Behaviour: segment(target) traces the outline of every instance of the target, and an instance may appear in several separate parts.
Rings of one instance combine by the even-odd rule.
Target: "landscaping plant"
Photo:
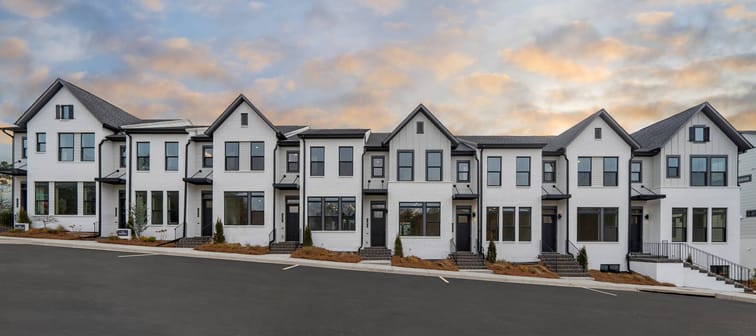
[[[146,229],[148,225],[147,210],[145,206],[139,202],[135,206],[130,209],[129,213],[128,226],[132,231],[132,235],[138,239],[141,239],[141,235]]]
[[[404,257],[403,248],[401,240],[399,235],[397,235],[394,244],[394,256],[403,257]]]
[[[303,245],[305,247],[309,247],[313,246],[313,242],[311,229],[310,229],[309,225],[307,225],[304,230]]]
[[[579,251],[577,258],[577,262],[581,265],[584,270],[587,270],[588,266],[588,262],[587,251],[585,247],[583,246]]]
[[[213,243],[218,244],[226,243],[225,242],[225,238],[223,228],[223,224],[219,217],[215,224],[215,231],[212,238]]]
[[[489,239],[488,250],[486,256],[486,260],[491,263],[495,263],[497,260],[497,256],[496,247],[493,241]]]
[[[30,219],[26,211],[22,206],[19,211],[18,216],[17,222],[20,223],[31,223]]]

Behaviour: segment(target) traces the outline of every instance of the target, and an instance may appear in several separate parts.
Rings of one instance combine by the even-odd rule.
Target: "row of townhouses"
[[[145,234],[164,239],[211,236],[215,220],[221,219],[228,241],[254,245],[301,242],[305,226],[311,228],[314,245],[337,251],[358,251],[372,246],[392,249],[394,239],[401,236],[405,254],[436,260],[464,250],[480,256],[493,240],[499,258],[514,262],[534,262],[545,252],[572,253],[583,246],[587,249],[590,269],[627,270],[633,267],[627,256],[676,243],[738,264],[740,257],[740,191],[737,171],[739,154],[753,147],[710,103],[702,103],[630,134],[606,111],[601,109],[557,136],[486,136],[454,134],[421,103],[390,132],[374,132],[369,129],[318,129],[303,125],[276,125],[241,94],[209,126],[197,126],[186,120],[142,120],[66,80],[57,79],[5,133],[13,138],[13,166],[2,171],[13,176],[13,210],[28,209],[36,228],[53,216],[63,227],[109,235],[126,226],[128,210],[139,204],[147,208],[149,226]]]

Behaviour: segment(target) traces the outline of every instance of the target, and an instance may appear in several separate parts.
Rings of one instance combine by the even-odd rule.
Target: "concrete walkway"
[[[62,240],[31,238],[21,238],[0,236],[0,244],[22,244],[122,252],[138,254],[156,254],[169,256],[254,262],[287,265],[294,265],[334,269],[435,277],[441,277],[447,280],[459,279],[524,284],[565,287],[574,287],[601,290],[626,291],[638,291],[684,295],[704,296],[752,303],[756,303],[756,294],[721,292],[701,289],[623,284],[600,282],[583,278],[567,278],[553,279],[530,277],[499,275],[488,272],[470,271],[462,271],[458,272],[396,267],[386,263],[365,262],[357,263],[346,263],[293,258],[288,255],[275,254],[259,255],[248,255],[228,253],[198,251],[192,249],[111,244],[80,240]]]

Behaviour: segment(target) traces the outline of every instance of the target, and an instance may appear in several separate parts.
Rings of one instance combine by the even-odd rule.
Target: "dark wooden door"
[[[456,251],[471,251],[471,239],[470,214],[457,214],[456,223]]]
[[[300,211],[299,200],[295,198],[287,198],[286,203],[286,215],[285,222],[286,220],[285,233],[285,240],[290,241],[299,242],[299,215]]]
[[[213,205],[211,193],[202,193],[201,216],[201,236],[212,236],[213,232],[213,226],[212,209]]]
[[[373,204],[371,207],[370,228],[371,246],[376,247],[386,247],[386,228],[385,215],[386,211],[381,204],[380,206]]]
[[[21,182],[20,185],[20,196],[19,194],[20,202],[20,207],[24,209],[28,214],[33,213],[28,209],[27,204],[27,192],[28,194],[27,187],[27,183],[25,182]]]
[[[629,228],[629,246],[630,252],[642,252],[642,233],[643,213],[642,209],[634,208],[632,210],[630,227]]]
[[[119,190],[118,195],[118,209],[117,213],[118,217],[118,228],[121,229],[126,228],[127,223],[126,222],[126,195],[125,190]]]
[[[543,209],[542,222],[542,239],[541,237],[542,244],[541,248],[542,252],[557,252],[556,228],[557,216],[555,210]]]

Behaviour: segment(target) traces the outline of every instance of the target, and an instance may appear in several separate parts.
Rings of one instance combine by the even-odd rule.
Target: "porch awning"
[[[363,189],[363,195],[387,195],[387,189]]]
[[[542,187],[542,200],[563,200],[571,198],[571,194],[565,193],[555,185],[552,185],[550,189],[545,188],[547,187]]]
[[[103,177],[99,177],[94,179],[97,183],[98,182],[114,185],[122,185],[126,184],[126,181],[124,177],[126,173],[119,170],[116,170],[108,174]]]
[[[453,196],[453,200],[474,200],[478,198],[478,194],[476,193],[455,193]]]
[[[273,187],[280,190],[299,190],[299,185],[296,183],[275,183],[274,182]]]
[[[634,187],[631,188],[633,192],[638,193],[630,196],[631,200],[638,201],[648,201],[662,199],[666,198],[666,195],[657,193],[650,189],[642,185],[641,185],[639,190]]]
[[[0,167],[0,174],[4,174],[14,176],[25,176],[27,175],[27,171],[25,169],[10,167]]]
[[[192,176],[184,178],[183,179],[184,182],[196,185],[213,185],[212,175],[213,171],[211,170],[205,171],[199,170],[192,175]]]

